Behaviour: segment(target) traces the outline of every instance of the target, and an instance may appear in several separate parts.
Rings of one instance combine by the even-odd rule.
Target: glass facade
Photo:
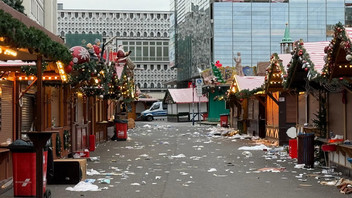
[[[130,51],[134,52],[128,57],[130,57],[132,61],[136,62],[141,61],[165,61],[169,61],[169,42],[157,40],[151,41],[130,40],[128,41],[123,41],[122,44],[123,45],[126,52]]]
[[[177,81],[188,81],[192,78],[199,75],[197,68],[203,69],[209,66],[211,59],[211,39],[212,41],[210,18],[210,7],[209,0],[172,0],[170,6],[175,10],[173,18],[175,24],[171,28],[176,30],[175,32],[174,41],[170,41],[175,43],[174,45],[176,49],[174,53],[175,57],[175,65],[177,68]]]
[[[174,40],[170,41],[175,49],[172,59],[175,59],[175,65],[178,71],[177,78],[178,81],[188,81],[198,75],[197,67],[202,69],[209,67],[210,63],[218,60],[225,66],[235,66],[234,58],[237,56],[237,52],[241,52],[242,66],[254,66],[259,62],[268,61],[272,53],[280,53],[280,43],[284,35],[286,22],[290,30],[290,35],[293,40],[303,39],[305,42],[326,41],[330,40],[333,32],[333,27],[336,23],[341,22],[347,26],[352,24],[352,0],[172,0],[170,6],[174,13],[171,31],[175,31]]]
[[[226,66],[235,66],[234,58],[237,56],[237,52],[241,52],[242,62],[242,66],[255,66],[257,62],[268,61],[271,54],[275,52],[280,53],[280,42],[283,37],[286,23],[290,24],[289,25],[291,37],[294,40],[302,39],[306,42],[324,41],[331,40],[332,26],[339,22],[345,23],[345,0],[291,0],[287,1],[271,0],[246,0],[241,2],[236,0],[230,1],[223,1],[217,0],[213,5],[213,23],[214,41],[213,52],[214,56],[212,61],[220,60],[221,63]]]

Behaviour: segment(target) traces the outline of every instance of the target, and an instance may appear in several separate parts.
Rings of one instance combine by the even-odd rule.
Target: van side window
[[[154,110],[159,109],[160,105],[161,104],[157,104],[153,106],[151,110]]]

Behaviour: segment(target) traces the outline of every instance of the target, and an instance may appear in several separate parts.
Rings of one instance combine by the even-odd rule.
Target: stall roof
[[[352,28],[345,28],[346,33],[351,41],[352,41]]]
[[[324,57],[325,55],[324,48],[329,45],[329,41],[325,41],[321,42],[310,42],[304,43],[304,47],[309,55],[310,56],[310,60],[314,63],[314,69],[319,73],[321,73],[323,68],[325,64]]]
[[[168,92],[166,96],[165,97],[169,94],[174,102],[174,103],[178,104],[182,104],[191,103],[193,102],[192,92],[192,88],[185,88],[181,89],[168,89]],[[196,89],[194,89],[194,102],[202,102],[200,103],[208,102],[208,98],[204,96],[198,97],[196,91]]]
[[[285,68],[291,60],[292,59],[292,55],[290,54],[280,54],[278,55],[279,57],[282,61],[282,64]]]
[[[236,80],[239,91],[247,89],[248,90],[252,90],[261,87],[264,83],[265,76],[241,76],[235,75],[235,80]]]

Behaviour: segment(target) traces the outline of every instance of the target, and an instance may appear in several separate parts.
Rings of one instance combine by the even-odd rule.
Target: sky
[[[152,10],[159,11],[170,11],[170,0],[57,0],[58,3],[63,3],[63,8],[66,9],[85,9],[106,10],[147,10],[154,11]]]

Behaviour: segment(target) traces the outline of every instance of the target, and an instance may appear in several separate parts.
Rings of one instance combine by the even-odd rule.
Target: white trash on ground
[[[269,150],[270,148],[262,144],[261,145],[251,146],[243,146],[237,149],[240,150]]]
[[[82,182],[80,182],[76,185],[73,187],[67,187],[66,190],[69,191],[83,192],[86,191],[100,191],[102,190],[98,188],[98,186],[88,182],[80,181]]]

